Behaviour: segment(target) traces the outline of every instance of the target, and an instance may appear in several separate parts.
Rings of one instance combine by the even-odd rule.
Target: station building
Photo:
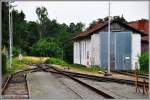
[[[110,64],[111,70],[134,70],[135,68],[135,62],[138,61],[138,56],[140,56],[141,52],[141,37],[145,36],[145,34],[141,31],[137,30],[137,29],[130,26],[126,23],[116,20],[111,20],[110,25]],[[73,57],[74,64],[79,64],[84,65],[88,67],[95,66],[99,66],[103,68],[103,69],[107,69],[108,61],[108,23],[107,21],[103,21],[98,23],[93,27],[92,28],[80,33],[73,38],[74,42],[74,59]]]

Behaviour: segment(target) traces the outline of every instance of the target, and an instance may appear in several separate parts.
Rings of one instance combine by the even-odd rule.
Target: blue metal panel
[[[108,33],[106,32],[101,32],[100,35],[100,56],[101,62],[100,60],[101,64],[101,67],[105,69],[107,69],[108,61],[107,62],[108,56],[108,51],[107,53],[108,49]]]
[[[119,70],[130,70],[131,68],[131,42],[132,44],[131,39],[131,32],[117,32],[116,35],[116,69]]]
[[[110,35],[110,64],[111,66],[110,65],[111,70],[130,70],[131,68],[131,32],[111,32]],[[108,63],[108,32],[101,32],[100,35],[100,49],[101,67],[105,69],[107,69]]]

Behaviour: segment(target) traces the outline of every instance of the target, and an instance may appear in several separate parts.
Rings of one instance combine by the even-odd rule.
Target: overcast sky
[[[72,2],[66,1],[17,1],[12,5],[16,5],[18,6],[14,8],[20,11],[21,11],[22,9],[26,16],[26,20],[31,21],[35,21],[37,20],[37,16],[35,12],[36,8],[39,7],[43,6],[47,8],[48,12],[48,15],[50,19],[58,19],[56,20],[60,23],[64,23],[68,24],[72,22],[76,23],[78,22],[82,22],[87,25],[86,26],[94,20],[99,18],[103,18],[107,16],[108,16],[108,1],[88,1],[84,2],[78,1],[70,1]],[[111,16],[121,16],[123,13],[123,15],[127,21],[132,21],[137,20],[143,18],[147,19],[149,18],[148,9],[148,1],[133,1],[135,2],[127,1],[114,1],[112,2],[111,3]]]

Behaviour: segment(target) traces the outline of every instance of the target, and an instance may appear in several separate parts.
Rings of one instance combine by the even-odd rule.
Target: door
[[[100,58],[101,62],[100,60],[101,64],[101,67],[105,69],[107,69],[108,63],[108,32],[101,32],[100,35]],[[115,70],[115,32],[111,32],[110,35],[110,68],[111,70]]]
[[[130,70],[131,68],[131,32],[116,32],[116,70]]]
[[[110,69],[113,70],[130,70],[131,68],[131,32],[111,32],[110,35]],[[108,65],[108,32],[101,32],[100,35],[100,57],[101,67],[105,69],[107,69]]]

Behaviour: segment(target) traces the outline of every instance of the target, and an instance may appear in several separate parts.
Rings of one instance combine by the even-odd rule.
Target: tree
[[[31,41],[25,41],[27,37],[27,32],[26,34],[27,28],[27,23],[25,19],[25,13],[24,15],[23,11],[19,12],[16,10],[14,10],[12,11],[13,15],[13,46],[18,49],[24,51],[26,51],[27,47],[28,49],[29,44],[27,44]]]
[[[92,28],[96,25],[97,22],[95,20],[93,21],[92,21],[87,29],[88,30]]]
[[[9,2],[2,2],[2,49],[5,45],[7,49],[9,46],[9,26],[8,28],[9,24],[9,15],[8,17],[9,13],[8,6],[7,7],[8,3]]]
[[[35,43],[32,48],[32,53],[37,56],[43,56],[48,57],[48,56],[52,57],[56,57],[59,55],[57,54],[61,52],[59,45],[58,45],[56,40],[52,38],[44,38],[40,39],[37,43]]]
[[[70,23],[69,28],[70,29],[68,29],[70,33],[74,33],[76,29],[76,25],[74,23]]]
[[[47,16],[48,16],[48,13],[46,8],[44,7],[40,7],[42,8],[38,7],[36,10],[36,13],[38,17],[39,21],[39,27],[40,25],[39,29],[39,33],[40,37],[41,38],[43,34],[47,34],[45,33],[46,29],[46,24],[45,23],[49,20]]]
[[[85,25],[81,22],[80,22],[76,24],[72,22],[73,23],[70,23],[68,30],[68,32],[73,33],[77,33],[83,31],[83,29]]]
[[[72,63],[73,59],[73,43],[72,39],[75,34],[76,36],[76,33],[82,32],[84,27],[84,24],[80,22],[76,24],[74,23],[70,23],[70,25],[68,25],[64,23],[62,24],[58,23],[56,19],[54,19],[50,20],[48,17],[48,13],[45,7],[39,7],[36,9],[36,13],[38,17],[38,21],[37,22],[31,21],[27,22],[25,19],[25,15],[23,12],[23,11],[14,10],[12,11],[13,15],[13,52],[16,57],[21,50],[21,53],[34,56],[47,56],[56,57],[60,58],[62,55],[62,51],[64,60],[70,63]],[[5,44],[9,49],[9,32],[8,25],[9,27],[8,20],[8,10],[7,3],[3,3],[2,16],[2,31],[3,35],[2,40],[3,47]]]
[[[84,27],[86,26],[81,22],[80,22],[76,24],[76,30],[74,31],[78,32],[82,32]]]

